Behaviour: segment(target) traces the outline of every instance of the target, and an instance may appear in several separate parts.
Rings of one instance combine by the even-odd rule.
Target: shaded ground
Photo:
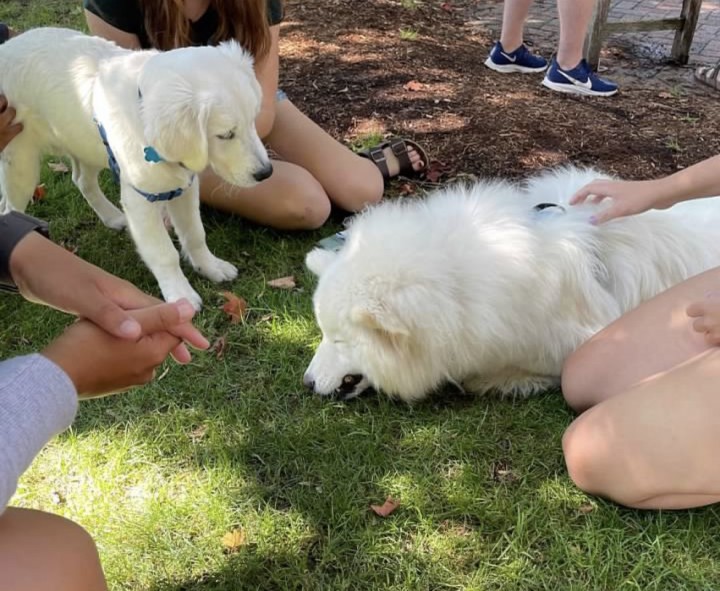
[[[720,138],[712,132],[720,114],[720,107],[713,93],[685,85],[669,86],[652,80],[622,87],[620,95],[610,98],[586,98],[561,95],[543,88],[538,75],[499,75],[482,65],[493,39],[493,32],[466,24],[483,0],[402,0],[315,0],[311,2],[289,0],[283,33],[281,83],[292,99],[333,135],[349,143],[371,131],[406,135],[424,143],[433,158],[443,164],[441,182],[465,175],[519,177],[546,166],[568,163],[593,165],[630,179],[666,174],[720,152]],[[626,68],[649,65],[647,56],[635,56],[616,48],[608,52],[614,75]]]

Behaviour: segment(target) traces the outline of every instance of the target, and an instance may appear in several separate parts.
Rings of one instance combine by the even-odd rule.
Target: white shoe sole
[[[532,68],[515,64],[499,65],[493,62],[489,56],[484,63],[485,66],[499,73],[539,73],[543,72],[547,69],[547,65],[539,68]]]
[[[542,80],[542,85],[552,90],[563,93],[587,96],[598,96],[607,97],[615,95],[618,91],[618,89],[604,92],[594,91],[585,87],[572,84],[559,83],[555,83],[547,79],[547,77]]]

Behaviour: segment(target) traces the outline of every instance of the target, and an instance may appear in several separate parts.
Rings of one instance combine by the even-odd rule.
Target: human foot
[[[429,165],[427,155],[421,146],[411,140],[396,138],[390,138],[377,146],[361,151],[360,155],[373,161],[380,171],[385,181],[400,175],[407,176],[418,176],[423,174]]]

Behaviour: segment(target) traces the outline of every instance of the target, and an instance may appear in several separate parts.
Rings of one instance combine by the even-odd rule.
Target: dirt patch
[[[670,88],[651,83],[623,86],[619,94],[611,98],[590,98],[567,96],[542,88],[540,75],[499,75],[482,65],[493,39],[491,32],[468,26],[469,16],[479,1],[402,0],[289,0],[282,36],[281,84],[293,101],[334,136],[348,143],[371,131],[406,135],[425,145],[432,157],[445,165],[441,182],[468,175],[518,177],[548,166],[568,163],[593,165],[626,178],[647,178],[669,173],[720,152],[720,138],[714,131],[720,115],[720,105],[713,94],[698,88],[697,94],[682,86]]]

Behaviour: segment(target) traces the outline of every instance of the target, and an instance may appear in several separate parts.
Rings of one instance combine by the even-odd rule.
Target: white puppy
[[[505,182],[483,182],[470,187],[449,187],[421,200],[386,201],[356,218],[347,232],[347,241],[337,253],[315,248],[306,258],[307,267],[320,276],[313,304],[323,339],[304,377],[305,384],[321,394],[352,397],[369,386],[406,401],[418,400],[447,382],[458,384],[468,391],[526,395],[557,385],[563,361],[579,344],[628,310],[683,279],[720,264],[720,199],[702,200],[594,226],[588,221],[597,205],[567,206],[568,199],[576,190],[600,174],[594,171],[566,168],[530,180],[524,189]],[[535,207],[544,203],[562,207]]]
[[[261,91],[254,74],[252,58],[234,41],[215,47],[192,47],[165,52],[125,50],[108,41],[66,29],[42,28],[28,31],[0,46],[0,90],[17,110],[17,120],[24,124],[24,131],[11,142],[0,158],[0,212],[11,210],[24,211],[38,182],[40,159],[44,152],[67,154],[73,162],[73,180],[105,225],[120,230],[127,223],[141,256],[155,276],[165,299],[171,301],[186,297],[199,309],[201,300],[181,271],[179,257],[162,222],[166,208],[185,253],[196,270],[214,281],[230,280],[238,273],[234,266],[214,256],[208,249],[199,211],[198,175],[209,166],[228,183],[250,187],[273,172],[268,156],[253,124],[260,107]],[[121,201],[125,215],[103,196],[96,177],[114,158],[119,174]]]

